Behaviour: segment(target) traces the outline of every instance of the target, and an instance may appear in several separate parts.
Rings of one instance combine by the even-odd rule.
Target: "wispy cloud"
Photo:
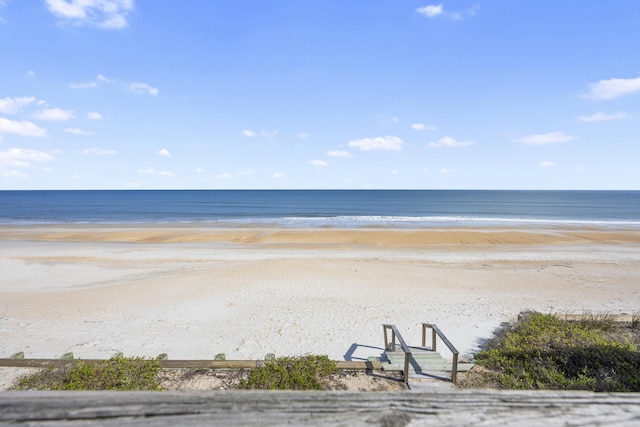
[[[154,96],[158,95],[159,92],[157,88],[151,86],[146,83],[134,82],[135,83],[131,83],[127,86],[129,90],[135,93],[140,94],[148,94]]]
[[[421,123],[415,123],[411,125],[412,129],[418,131],[428,130],[431,131],[436,130],[436,127],[434,126],[428,126]]]
[[[70,120],[75,118],[75,114],[73,110],[65,110],[58,108],[52,108],[48,109],[45,109],[33,115],[35,119],[51,121],[65,121]]]
[[[605,80],[601,80],[595,83],[589,84],[589,90],[585,97],[597,100],[607,100],[630,94],[637,92],[640,92],[640,77],[632,78],[627,79],[615,78]]]
[[[89,25],[107,29],[120,29],[127,26],[127,15],[134,9],[134,0],[46,0],[49,11],[56,16],[63,22],[70,23],[74,25]]]
[[[118,150],[114,150],[95,148],[90,148],[92,149],[87,149],[83,150],[83,154],[86,155],[94,155],[101,156],[110,155],[114,155],[118,154]]]
[[[383,137],[356,139],[349,142],[348,146],[364,151],[374,151],[378,150],[387,151],[395,151],[402,150],[404,143],[399,137],[391,136],[385,136]]]
[[[310,163],[309,164],[313,166],[323,167],[328,165],[329,164],[325,161],[321,160],[312,160],[308,162]]]
[[[584,122],[610,121],[613,120],[627,119],[629,116],[625,113],[621,112],[611,113],[605,113],[600,111],[590,115],[580,116],[579,119]]]
[[[86,131],[82,129],[78,128],[65,128],[64,130],[65,132],[77,135],[84,136],[92,135],[92,132]]]
[[[298,135],[299,138],[302,139],[306,139],[311,135],[308,133],[304,132],[300,132]]]
[[[49,154],[44,152],[31,149],[15,148],[10,148],[10,149],[0,152],[0,168],[3,176],[18,178],[27,176],[27,175],[14,169],[17,168],[30,168],[34,167],[33,163],[48,162],[52,161],[53,157]]]
[[[250,137],[255,137],[256,135],[257,134],[253,131],[249,130],[244,130],[241,132],[243,136]]]
[[[216,179],[219,180],[229,180],[233,178],[233,175],[229,173],[223,173],[215,176]]]
[[[69,86],[74,89],[85,89],[98,87],[99,83],[117,86],[125,89],[133,93],[140,94],[146,94],[156,96],[159,94],[159,89],[143,82],[132,82],[109,78],[101,74],[97,74],[96,79],[88,82],[70,83]],[[94,0],[85,0],[89,2]]]
[[[86,117],[92,120],[102,120],[103,118],[103,117],[100,113],[96,112],[88,112]]]
[[[0,117],[0,133],[5,133],[14,134],[22,136],[41,137],[47,136],[46,130],[29,121],[15,121]]]
[[[174,172],[168,171],[156,171],[156,170],[152,168],[147,168],[149,169],[139,169],[138,172],[139,174],[148,175],[155,175],[169,177],[175,176]]]
[[[275,172],[272,176],[273,178],[280,179],[285,178],[285,174],[281,172]]]
[[[353,157],[353,156],[349,151],[339,150],[334,150],[330,151],[327,151],[326,154],[331,157],[342,158],[346,158]]]
[[[442,137],[438,140],[429,142],[428,145],[435,148],[440,147],[452,147],[450,148],[459,147],[464,147],[473,145],[476,142],[472,140],[459,141],[449,136]]]
[[[261,136],[264,137],[269,138],[273,138],[277,136],[278,132],[277,130],[273,130],[270,132],[263,130],[261,132]]]
[[[171,157],[171,154],[168,149],[162,148],[156,154],[167,158]]]
[[[415,11],[425,16],[430,18],[433,17],[440,15],[443,13],[444,9],[442,4],[437,4],[439,5],[429,5],[415,9],[417,10]]]
[[[15,114],[22,110],[23,108],[36,101],[36,97],[17,97],[11,98],[7,97],[0,100],[0,112],[8,114]]]
[[[558,143],[564,143],[572,141],[578,138],[574,137],[576,136],[569,135],[562,132],[549,132],[551,133],[536,134],[519,138],[513,139],[513,142],[519,143],[527,145],[542,145]]]
[[[70,83],[69,86],[74,89],[84,89],[93,88],[98,86],[96,82],[92,81],[88,82],[76,83]]]
[[[558,165],[554,162],[550,161],[543,161],[539,164],[543,167],[553,167]]]
[[[477,14],[480,8],[479,4],[475,3],[470,7],[468,9],[455,11],[450,11],[445,9],[444,5],[440,3],[417,8],[416,12],[428,18],[434,18],[440,16],[445,16],[455,20],[462,20],[468,17],[473,16]]]

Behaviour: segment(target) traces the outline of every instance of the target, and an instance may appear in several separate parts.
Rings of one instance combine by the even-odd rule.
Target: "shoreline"
[[[560,313],[604,312],[612,314],[634,314],[640,306],[640,230],[522,229],[462,229],[415,230],[393,229],[225,229],[162,227],[155,225],[116,227],[91,226],[35,227],[0,226],[0,302],[0,358],[23,350],[26,358],[54,358],[71,351],[78,358],[107,358],[118,351],[130,356],[153,357],[167,352],[170,359],[212,359],[216,353],[225,353],[228,359],[261,359],[270,351],[277,355],[326,354],[334,360],[362,360],[383,352],[382,323],[395,323],[410,345],[420,345],[420,322],[436,323],[464,356],[472,353],[503,323],[513,319],[523,310]]]
[[[640,243],[640,229],[603,227],[560,227],[556,226],[518,227],[449,227],[427,228],[400,228],[385,226],[350,228],[327,227],[317,228],[294,228],[286,227],[246,225],[230,227],[205,227],[198,225],[144,223],[108,225],[104,224],[0,225],[0,240],[62,241],[150,243],[192,243],[225,242],[249,244],[322,244],[337,245],[352,244],[386,246],[471,245],[495,245],[596,244]]]

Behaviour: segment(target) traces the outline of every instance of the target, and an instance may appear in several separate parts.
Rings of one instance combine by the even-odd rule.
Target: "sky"
[[[583,1],[445,0],[233,0],[0,0],[0,190],[65,189],[530,189],[640,190],[640,0]]]

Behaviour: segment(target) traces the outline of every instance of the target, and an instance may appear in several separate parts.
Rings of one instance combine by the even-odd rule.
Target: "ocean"
[[[76,190],[71,191],[0,191],[0,224],[69,224],[200,223],[213,226],[272,225],[284,227],[371,227],[376,226],[425,228],[443,226],[567,225],[609,227],[640,227],[640,191],[545,191],[441,190]]]

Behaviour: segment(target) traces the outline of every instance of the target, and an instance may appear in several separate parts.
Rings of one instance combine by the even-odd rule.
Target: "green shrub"
[[[520,389],[583,389],[597,391],[640,391],[640,353],[637,346],[632,342],[634,336],[630,333],[630,329],[617,324],[608,316],[591,316],[581,321],[566,321],[551,315],[529,312],[521,315],[519,320],[512,328],[504,331],[491,341],[486,349],[479,352],[476,356],[477,363],[491,371],[502,387]]]
[[[297,357],[281,357],[273,360],[267,361],[263,365],[253,369],[248,380],[241,382],[241,388],[252,389],[293,390],[320,390],[324,389],[322,379],[337,372],[336,363],[323,355],[308,355]]]
[[[157,360],[145,360],[141,358],[129,358],[117,357],[92,365],[88,364],[80,360],[70,361],[61,366],[42,369],[38,372],[21,378],[13,388],[17,390],[119,390],[123,391],[130,390],[159,390],[160,388],[157,376],[159,369],[159,364]]]

